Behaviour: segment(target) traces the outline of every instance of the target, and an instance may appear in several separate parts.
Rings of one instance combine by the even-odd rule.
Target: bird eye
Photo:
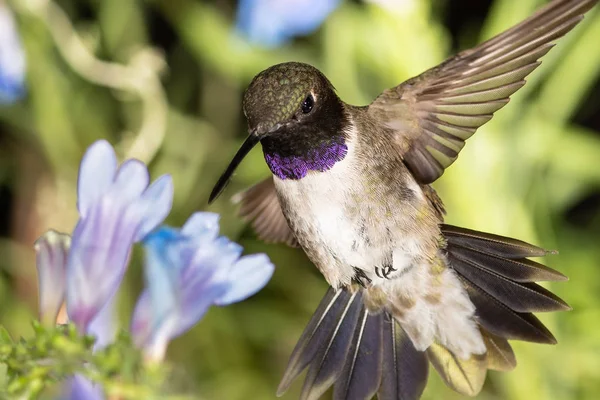
[[[313,94],[311,94],[307,96],[307,97],[303,102],[301,107],[304,114],[308,114],[313,108],[314,104],[314,99],[312,95]]]

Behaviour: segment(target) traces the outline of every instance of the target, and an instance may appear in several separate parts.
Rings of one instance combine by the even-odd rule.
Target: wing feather
[[[368,112],[376,119],[383,122],[393,132],[396,145],[406,164],[420,183],[428,184],[436,180],[456,159],[466,140],[473,135],[478,128],[490,120],[495,112],[507,104],[511,96],[525,84],[525,77],[540,65],[539,59],[554,46],[554,41],[567,33],[583,19],[583,14],[595,5],[598,0],[555,0],[521,23],[472,49],[464,51],[420,75],[382,93],[369,107]]]
[[[259,238],[269,243],[284,243],[292,247],[299,247],[294,234],[290,229],[284,216],[277,195],[272,177],[271,176],[245,191],[240,193],[233,197],[233,201],[240,204],[240,216],[251,223]]]

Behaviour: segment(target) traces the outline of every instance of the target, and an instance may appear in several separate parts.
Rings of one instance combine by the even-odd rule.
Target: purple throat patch
[[[329,170],[338,162],[344,159],[348,150],[346,143],[330,142],[309,150],[306,155],[296,155],[282,156],[275,153],[271,154],[265,153],[265,158],[266,162],[273,174],[282,179],[300,179],[306,176],[309,171],[316,171],[323,172]]]

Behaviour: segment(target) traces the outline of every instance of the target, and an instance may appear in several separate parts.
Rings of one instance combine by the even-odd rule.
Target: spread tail
[[[444,251],[449,267],[456,272],[476,309],[475,314],[486,348],[486,353],[462,360],[437,342],[424,351],[418,351],[398,322],[385,311],[371,312],[364,303],[362,290],[352,293],[346,290],[329,289],[299,340],[292,354],[277,394],[282,395],[301,372],[308,367],[300,399],[316,400],[333,385],[333,399],[370,399],[376,395],[381,400],[404,400],[419,399],[426,385],[430,362],[449,387],[462,394],[473,396],[481,390],[488,369],[508,371],[516,366],[515,356],[508,341],[515,339],[533,342],[554,344],[557,340],[531,312],[567,310],[569,306],[556,296],[533,282],[567,280],[564,275],[527,258],[543,256],[551,252],[515,239],[470,230],[442,224],[441,229],[447,243]]]

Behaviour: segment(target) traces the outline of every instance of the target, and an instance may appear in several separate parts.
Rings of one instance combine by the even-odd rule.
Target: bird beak
[[[243,144],[234,157],[225,171],[221,176],[214,187],[210,195],[208,203],[211,204],[222,192],[228,183],[233,173],[243,159],[256,144],[260,141],[260,137],[255,130],[253,130]]]

